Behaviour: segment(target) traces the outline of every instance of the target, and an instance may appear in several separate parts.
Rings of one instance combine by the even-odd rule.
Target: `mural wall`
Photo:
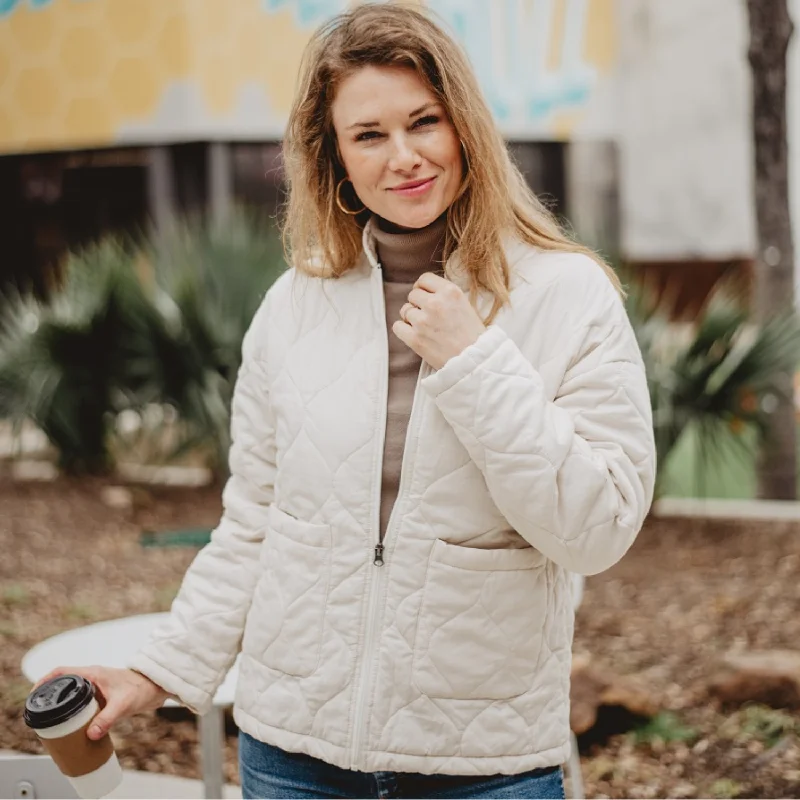
[[[0,153],[198,139],[262,140],[282,136],[302,49],[313,27],[351,5],[345,0],[71,0],[0,0]],[[608,136],[612,114],[609,75],[615,61],[614,0],[426,0],[466,48],[497,118],[508,137],[535,139]]]

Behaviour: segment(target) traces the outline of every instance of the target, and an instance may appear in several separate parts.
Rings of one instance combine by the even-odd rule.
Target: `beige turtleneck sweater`
[[[398,493],[401,467],[409,418],[422,359],[395,335],[392,328],[417,279],[426,271],[442,273],[441,261],[445,237],[446,219],[442,217],[424,229],[406,233],[390,233],[376,226],[375,235],[379,260],[382,266],[389,354],[389,375],[387,417],[382,476],[380,518],[380,535],[382,539],[386,531],[390,514]]]

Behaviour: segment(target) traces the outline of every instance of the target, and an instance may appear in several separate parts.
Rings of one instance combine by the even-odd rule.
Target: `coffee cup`
[[[89,725],[100,709],[94,686],[89,680],[77,675],[62,675],[45,682],[33,690],[26,699],[23,717],[27,725],[34,730],[60,771],[69,779],[80,798],[100,798],[112,792],[122,781],[122,771],[109,734],[98,740],[90,740],[86,734]]]

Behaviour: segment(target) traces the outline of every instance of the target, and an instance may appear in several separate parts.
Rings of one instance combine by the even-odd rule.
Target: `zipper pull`
[[[381,566],[384,565],[383,553],[384,549],[384,545],[379,542],[375,547],[375,552],[373,564],[377,566]]]

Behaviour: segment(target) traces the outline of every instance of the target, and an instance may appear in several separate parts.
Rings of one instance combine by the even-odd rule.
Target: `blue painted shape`
[[[18,0],[0,0],[0,16],[4,16],[10,14],[14,9],[18,3]]]
[[[465,49],[487,100],[495,116],[502,121],[508,118],[510,111],[508,99],[493,75],[490,8],[487,0],[429,0],[428,4],[431,9],[442,18]]]
[[[286,8],[292,8],[296,20],[300,26],[305,28],[315,26],[319,23],[341,12],[344,8],[344,0],[264,0],[264,9],[271,14]]]
[[[552,17],[551,0],[534,0],[541,5],[535,19],[512,0],[427,0],[427,4],[446,24],[467,52],[485,97],[496,119],[514,124],[540,122],[556,110],[580,106],[586,102],[591,93],[593,81],[581,62],[577,39],[583,35],[585,19],[581,14],[582,4],[568,5],[569,14],[564,49],[564,61],[558,71],[545,73],[539,55],[530,53],[527,43],[537,40],[529,26],[543,23],[550,26]],[[262,0],[265,12],[270,13],[291,9],[298,26],[311,29],[346,9],[348,0]],[[504,46],[501,53],[493,53],[492,24],[502,25]],[[383,2],[387,0],[366,0],[370,2]]]
[[[24,0],[0,0],[0,18],[7,16],[14,12],[21,4]],[[27,0],[28,3],[32,10],[36,10],[44,7],[50,4],[54,0]]]
[[[562,96],[562,101],[564,105],[580,105],[585,103],[588,99],[590,93],[588,84],[576,84],[565,85]]]

